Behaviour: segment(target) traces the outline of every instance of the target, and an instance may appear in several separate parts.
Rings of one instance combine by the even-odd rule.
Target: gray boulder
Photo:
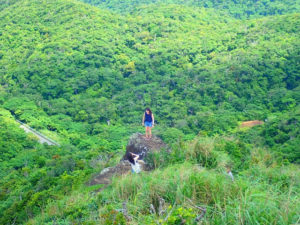
[[[129,159],[128,158],[129,152],[131,152],[140,156],[139,158],[140,160],[144,160],[148,153],[152,152],[156,152],[167,148],[167,145],[158,137],[153,135],[151,139],[146,139],[144,135],[140,133],[136,133],[131,136],[129,141],[126,147],[126,152],[121,161]]]
[[[129,141],[126,147],[126,152],[119,163],[113,167],[109,167],[104,169],[91,180],[90,179],[89,185],[103,184],[104,186],[97,191],[100,191],[110,183],[113,176],[120,175],[118,176],[128,173],[131,169],[131,167],[127,157],[130,152],[140,155],[139,160],[144,160],[147,155],[151,152],[159,151],[162,149],[167,149],[167,145],[158,137],[153,135],[151,139],[146,139],[144,135],[140,133],[136,133],[131,136]],[[148,170],[151,168],[146,164],[141,162],[142,170]]]

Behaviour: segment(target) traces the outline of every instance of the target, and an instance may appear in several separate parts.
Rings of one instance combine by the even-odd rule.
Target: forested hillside
[[[87,174],[91,173],[91,166],[86,162],[91,158],[99,155],[101,151],[93,150],[87,150],[83,153],[71,146],[63,146],[63,148],[44,146],[38,143],[33,136],[27,136],[18,126],[11,115],[7,110],[0,109],[0,167],[0,224],[23,224],[31,217],[40,213],[41,209],[48,204],[49,200],[58,198],[71,192],[72,186],[76,186]]]
[[[9,6],[12,5],[18,1],[19,0],[0,0],[0,11]]]
[[[127,218],[116,210],[127,200],[129,213],[137,212],[129,223],[140,224],[144,221],[148,224],[180,224],[180,218],[185,218],[188,224],[192,225],[197,213],[188,202],[206,207],[207,213],[203,220],[205,224],[229,224],[248,223],[290,224],[299,222],[297,215],[299,208],[300,116],[300,33],[299,1],[237,1],[88,1],[100,7],[73,0],[20,0],[12,1],[0,0],[0,148],[1,154],[0,163],[0,224],[110,224],[114,223],[126,224]],[[116,178],[110,187],[99,194],[90,192],[100,187],[86,188],[85,184],[91,176],[107,166],[114,165],[121,157],[129,136],[135,132],[145,130],[140,124],[143,110],[150,106],[155,115],[156,125],[154,132],[173,148],[173,155],[157,155],[156,168],[153,172],[134,177],[129,174],[121,179]],[[61,146],[44,146],[37,143],[34,137],[26,135],[14,121],[14,117],[24,122],[57,141]],[[159,197],[165,198],[169,207],[170,220],[148,213],[149,204],[157,204]],[[240,123],[247,120],[261,120],[265,124],[251,128],[239,128]],[[230,166],[237,178],[235,184],[228,180],[224,171],[226,166]]]
[[[214,8],[220,10],[229,14],[239,19],[253,18],[265,16],[270,15],[280,15],[288,13],[299,12],[300,8],[300,0],[252,0],[248,1],[244,0],[229,1],[223,0],[127,0],[123,1],[115,0],[82,0],[82,1],[98,6],[102,8],[107,8],[122,13],[129,13],[136,10],[137,8],[152,4],[153,7],[160,7],[166,4],[174,4],[192,6],[210,8]]]
[[[175,127],[187,134],[197,134],[200,130],[210,135],[227,131],[237,126],[239,120],[266,119],[270,113],[292,110],[299,102],[299,21],[299,14],[271,17],[243,22],[218,14],[215,10],[193,9],[188,7],[168,6],[161,8],[148,7],[128,17],[119,16],[77,2],[67,1],[21,1],[1,12],[2,30],[1,41],[2,45],[0,65],[3,72],[1,83],[6,95],[3,100],[5,107],[13,112],[22,120],[37,128],[49,128],[65,135],[65,129],[76,129],[88,134],[99,133],[99,126],[109,120],[114,124],[140,124],[141,111],[147,106],[151,106],[156,113],[156,120],[161,125]],[[77,125],[68,122],[62,126],[62,119],[66,121],[74,121]]]

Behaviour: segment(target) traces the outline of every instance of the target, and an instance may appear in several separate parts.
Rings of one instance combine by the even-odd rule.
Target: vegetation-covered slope
[[[292,224],[298,222],[299,200],[299,168],[293,165],[283,165],[284,161],[276,160],[272,154],[266,150],[247,144],[233,136],[212,138],[206,137],[199,137],[191,142],[173,144],[173,153],[153,154],[146,161],[155,167],[155,171],[137,175],[129,174],[121,178],[114,179],[112,185],[98,194],[90,192],[102,186],[86,188],[85,184],[90,174],[110,165],[108,154],[103,154],[103,150],[80,150],[70,146],[64,145],[60,147],[53,146],[49,147],[40,145],[32,139],[28,138],[16,124],[8,111],[1,109],[0,114],[1,137],[0,192],[0,224],[7,224],[115,224],[151,224],[159,222],[163,224],[174,224],[181,223],[184,219],[186,224],[195,224],[195,218],[203,213],[195,205],[206,209],[205,215],[202,219],[204,223],[215,224],[235,224],[241,221],[247,223]],[[167,211],[159,215],[149,213],[150,205],[154,205],[155,210],[159,211],[158,202],[162,199],[166,202],[162,209]],[[235,175],[235,183],[225,173],[225,166],[231,166]],[[123,207],[123,202],[127,202],[127,211],[131,219],[126,218],[123,213],[117,210]]]
[[[231,19],[213,10],[197,9],[172,5],[158,8],[146,7],[127,17],[120,16],[78,2],[70,1],[21,1],[3,10],[0,15],[2,27],[0,61],[2,87],[5,91],[2,99],[4,106],[24,121],[39,129],[50,129],[68,137],[73,144],[79,144],[80,139],[89,138],[85,146],[97,145],[97,140],[89,135],[103,133],[102,124],[109,120],[114,124],[139,124],[142,110],[147,106],[151,106],[155,112],[157,122],[162,126],[172,126],[188,134],[195,134],[200,131],[210,135],[227,131],[237,126],[238,120],[257,119],[266,119],[270,113],[293,110],[299,102],[299,36],[299,14],[293,14],[252,20],[244,22]],[[71,130],[75,137],[71,137],[66,134]],[[79,132],[85,135],[77,138]]]
[[[9,6],[12,5],[18,1],[19,0],[0,0],[0,11]]]
[[[102,8],[107,8],[122,13],[126,13],[134,11],[138,8],[147,5],[152,4],[152,7],[160,7],[165,4],[177,4],[182,5],[202,7],[209,8],[214,8],[225,12],[239,19],[252,18],[260,17],[270,15],[278,15],[296,12],[300,11],[300,0],[252,0],[248,1],[244,0],[231,1],[221,0],[159,0],[126,0],[122,1],[118,0],[82,0],[82,1],[98,6]]]
[[[22,224],[26,222],[28,218],[38,214],[43,206],[52,198],[56,198],[61,195],[69,193],[72,189],[72,185],[76,185],[83,177],[91,171],[86,161],[94,155],[99,154],[97,151],[86,151],[84,155],[80,151],[72,152],[74,149],[64,146],[63,150],[53,146],[49,147],[41,145],[35,140],[33,136],[29,137],[18,126],[9,112],[1,108],[0,113],[0,170],[0,224]]]
[[[18,1],[3,1],[0,10],[0,100],[1,107],[0,126],[0,160],[0,224],[92,224],[113,222],[138,224],[145,221],[150,224],[165,219],[165,215],[149,214],[150,203],[157,207],[159,197],[164,198],[171,216],[164,222],[168,224],[181,223],[181,217],[192,224],[198,212],[193,205],[201,205],[207,209],[207,213],[203,219],[204,223],[219,224],[224,221],[228,224],[247,223],[275,223],[286,224],[297,223],[299,207],[299,168],[291,163],[299,163],[299,103],[300,99],[299,50],[299,14],[288,7],[277,15],[243,21],[235,19],[212,5],[207,9],[165,4],[158,7],[148,5],[132,10],[131,15],[121,15],[72,0],[22,0]],[[153,130],[172,146],[173,154],[155,155],[149,159],[156,168],[154,172],[134,177],[130,174],[114,181],[108,189],[99,194],[89,193],[98,187],[86,188],[85,183],[92,174],[120,159],[118,155],[109,160],[115,153],[122,152],[130,134],[144,129],[140,126],[141,114],[147,105],[154,110],[157,127]],[[60,143],[60,147],[42,146],[23,133],[14,122],[10,112],[16,117],[50,136]],[[266,2],[265,7],[245,14],[244,10],[238,15],[233,7],[231,14],[243,18],[271,14],[272,9]],[[237,129],[240,120],[263,119],[264,125],[247,130]],[[128,212],[133,218],[129,220],[116,210],[121,207],[123,201],[128,201]],[[237,182],[232,183],[225,173],[225,166],[231,166]],[[232,0],[227,6],[235,5]]]

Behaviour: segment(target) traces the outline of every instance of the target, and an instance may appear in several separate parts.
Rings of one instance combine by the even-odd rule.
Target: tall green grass
[[[226,167],[235,165],[235,159],[222,148],[224,139],[214,138],[204,138],[200,137],[188,143],[182,143],[173,149],[171,154],[166,151],[150,157],[155,168],[151,171],[138,174],[129,174],[114,177],[111,185],[99,193],[91,192],[93,187],[89,190],[84,187],[63,199],[49,204],[43,215],[32,220],[27,224],[53,224],[53,220],[58,224],[171,224],[197,224],[196,220],[198,216],[198,224],[299,224],[300,200],[299,196],[300,172],[298,165],[284,165],[276,160],[270,152],[260,148],[254,148],[247,154],[247,164],[244,169],[239,163],[238,169],[232,170],[236,178],[233,182],[226,172]],[[206,208],[205,215],[198,207]],[[123,213],[125,203],[128,213]],[[162,199],[166,203],[160,206]],[[150,208],[154,208],[155,213],[151,212]]]
[[[299,205],[299,188],[296,183],[296,174],[291,170],[285,171],[283,175],[276,175],[281,172],[276,169],[270,172],[267,168],[260,168],[262,172],[259,176],[250,172],[237,177],[233,183],[225,173],[221,173],[211,170],[203,169],[186,162],[186,163],[175,165],[149,173],[145,173],[138,175],[129,174],[121,178],[115,178],[110,188],[100,194],[101,204],[108,202],[116,207],[121,207],[122,201],[127,201],[129,206],[129,212],[134,216],[137,223],[141,225],[145,217],[150,216],[149,209],[151,204],[155,205],[158,201],[158,198],[163,198],[171,207],[176,206],[191,208],[190,203],[207,208],[207,212],[203,220],[203,224],[291,224],[296,223],[298,219]],[[151,215],[153,220],[149,223],[155,223],[166,216]],[[281,176],[287,176],[292,180],[288,185],[285,180],[277,179]],[[257,176],[257,179],[252,179],[250,175]],[[274,173],[274,178],[270,178],[270,173]],[[282,189],[282,185],[287,185],[286,189]],[[197,213],[195,209],[192,210]]]

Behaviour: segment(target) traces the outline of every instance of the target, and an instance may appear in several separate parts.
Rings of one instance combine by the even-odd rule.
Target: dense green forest
[[[295,224],[299,222],[299,216],[300,110],[300,18],[299,1],[219,1],[91,1],[81,2],[73,0],[0,0],[0,193],[0,224],[181,224],[182,220],[194,225],[198,210],[192,205],[201,205],[208,210],[202,221],[204,224]],[[85,187],[90,177],[104,168],[115,164],[121,158],[130,135],[135,132],[142,132],[141,119],[145,107],[152,107],[156,121],[155,133],[171,146],[173,154],[153,155],[156,170],[136,176],[129,175],[115,179],[111,185],[101,193],[93,193],[98,187]],[[60,146],[40,145],[33,136],[25,134],[16,124],[15,117],[60,143]],[[170,216],[166,219],[161,215],[149,214],[149,205],[158,201],[160,197],[166,200]],[[262,120],[265,124],[251,128],[240,128],[240,122],[248,120]],[[126,200],[132,218],[129,222],[118,210]],[[237,180],[233,182],[226,177],[225,169],[229,164]]]
[[[278,15],[295,12],[299,12],[300,8],[300,0],[237,0],[233,1],[219,0],[126,0],[122,1],[118,0],[82,0],[82,1],[98,6],[102,8],[106,8],[111,9],[120,13],[130,13],[143,6],[151,5],[154,7],[160,7],[167,4],[174,4],[199,7],[212,8],[225,12],[239,19],[252,18],[260,17],[270,15]]]

